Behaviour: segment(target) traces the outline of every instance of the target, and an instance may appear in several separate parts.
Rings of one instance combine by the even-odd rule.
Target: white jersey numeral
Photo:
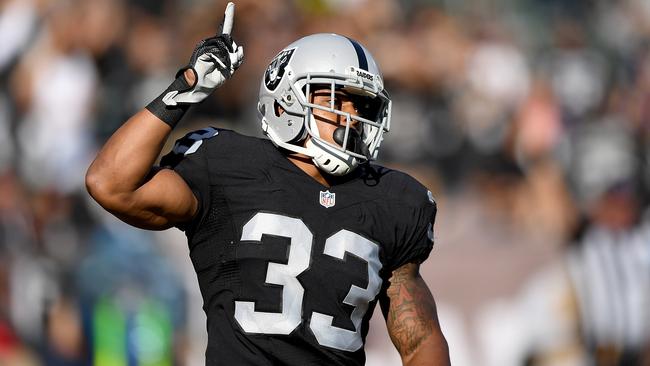
[[[243,227],[242,241],[258,241],[261,245],[261,238],[263,234],[280,236],[290,238],[288,264],[269,263],[267,269],[266,283],[282,285],[282,313],[255,311],[255,303],[248,301],[235,301],[235,317],[244,331],[251,333],[278,334],[289,334],[301,323],[301,312],[304,289],[296,277],[309,267],[313,235],[304,223],[299,219],[267,213],[258,213]]]
[[[367,262],[368,280],[368,288],[361,288],[353,284],[343,302],[344,303],[355,307],[351,315],[351,320],[355,327],[355,331],[348,330],[332,326],[333,316],[313,311],[310,326],[320,345],[353,352],[364,346],[361,335],[361,325],[363,318],[367,311],[369,303],[379,293],[382,281],[378,274],[381,267],[378,253],[379,249],[378,245],[355,233],[346,230],[342,230],[327,239],[324,250],[325,254],[343,260],[346,252],[353,254]]]
[[[296,277],[309,268],[313,235],[302,220],[277,214],[265,213],[258,213],[243,227],[242,241],[256,241],[260,243],[263,234],[290,238],[288,264],[269,263],[267,268],[266,283],[282,285],[282,309],[280,313],[255,311],[255,302],[247,301],[235,301],[235,318],[244,331],[248,333],[277,334],[289,334],[301,323],[302,305],[305,290]],[[343,260],[346,252],[350,253],[366,261],[368,274],[368,286],[364,289],[353,284],[342,303],[355,306],[350,318],[356,331],[339,328],[332,325],[333,317],[319,312],[312,312],[310,327],[320,345],[347,351],[356,351],[362,347],[361,324],[370,302],[376,297],[380,290],[382,281],[379,275],[381,264],[379,257],[379,248],[377,244],[351,231],[341,230],[327,239],[325,243],[324,254]]]

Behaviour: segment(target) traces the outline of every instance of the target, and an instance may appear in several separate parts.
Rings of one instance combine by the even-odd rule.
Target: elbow
[[[106,200],[110,197],[110,190],[107,186],[106,179],[100,174],[91,166],[86,173],[85,179],[85,183],[86,189],[90,196],[96,201],[101,204]]]
[[[96,202],[109,211],[119,210],[119,202],[124,202],[119,193],[114,188],[110,178],[95,169],[91,166],[88,170],[85,177],[85,183],[86,189],[89,194]]]

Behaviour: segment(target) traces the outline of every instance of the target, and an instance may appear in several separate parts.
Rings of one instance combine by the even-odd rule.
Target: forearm
[[[410,354],[402,356],[402,362],[404,366],[443,366],[450,365],[448,346],[446,340],[442,337],[436,335],[422,342],[421,342],[417,348]]]
[[[391,337],[402,358],[403,366],[438,366],[449,365],[449,357],[448,346],[438,324],[437,313],[433,299],[426,286],[411,286],[406,285],[400,290],[406,294],[403,302],[391,307],[389,314],[389,326],[392,330]]]
[[[449,365],[449,355],[447,343],[440,329],[434,299],[424,281],[418,274],[417,265],[413,264],[408,264],[394,271],[390,281],[390,285],[387,291],[386,320],[391,339],[400,354],[403,364],[408,366],[423,365],[431,366],[436,365]]]
[[[86,183],[89,193],[101,204],[110,197],[132,193],[138,189],[144,182],[154,163],[160,153],[167,138],[171,131],[170,127],[147,110],[144,109],[133,116],[110,137],[88,169],[86,177]]]

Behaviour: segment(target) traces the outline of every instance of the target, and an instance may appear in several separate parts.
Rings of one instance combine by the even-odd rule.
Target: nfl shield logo
[[[332,193],[328,190],[324,192],[320,190],[320,203],[323,207],[328,208],[333,207],[335,204],[335,193]]]

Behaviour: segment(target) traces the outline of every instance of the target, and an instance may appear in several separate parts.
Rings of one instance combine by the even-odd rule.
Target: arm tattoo
[[[418,273],[418,265],[410,263],[394,270],[386,294],[389,302],[386,317],[387,326],[392,340],[401,355],[406,356],[416,351],[420,345],[430,337],[436,328],[437,316],[433,298],[424,281]]]

